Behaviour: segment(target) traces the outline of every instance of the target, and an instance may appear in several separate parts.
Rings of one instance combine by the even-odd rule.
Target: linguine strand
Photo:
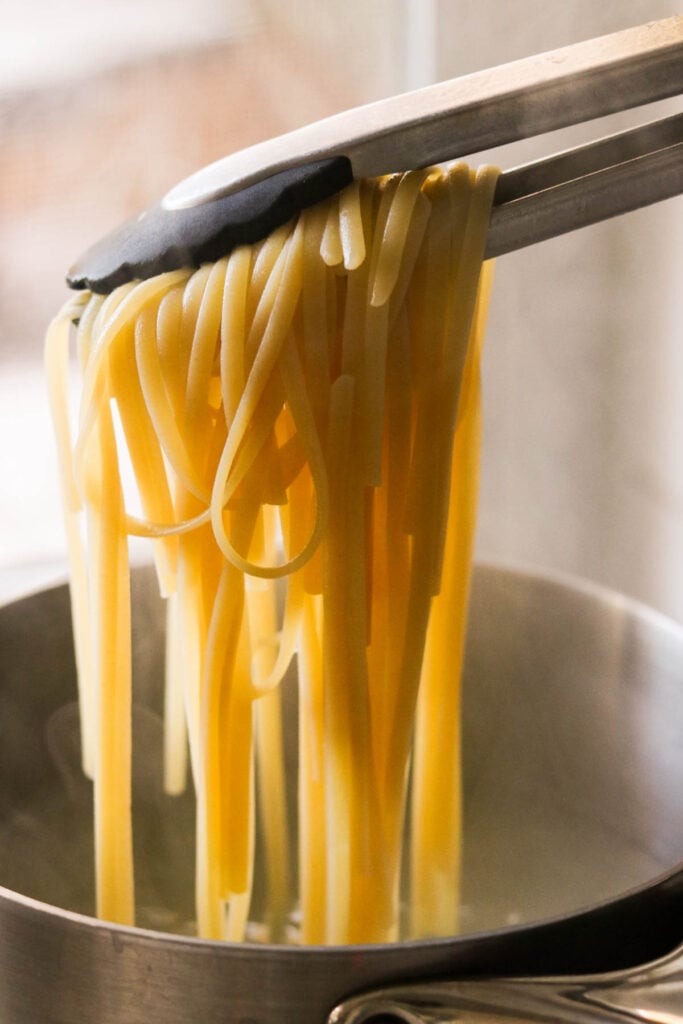
[[[152,538],[161,590],[168,600],[164,783],[168,795],[183,792],[189,771],[196,799],[196,914],[200,936],[238,941],[247,936],[255,869],[266,881],[264,924],[269,941],[287,941],[296,862],[303,943],[389,942],[401,936],[398,907],[410,763],[413,767],[407,935],[448,934],[457,928],[460,845],[459,686],[475,523],[481,420],[479,364],[491,275],[481,262],[497,171],[454,165],[352,184],[336,197],[309,209],[256,245],[239,247],[215,263],[122,286],[105,298],[87,293],[68,303],[48,331],[46,357],[70,555],[84,766],[95,778],[98,912],[108,920],[134,921],[130,777],[130,605],[126,537]],[[293,851],[287,792],[289,764],[283,716],[294,667],[298,678],[297,852]],[[77,320],[77,348],[83,379],[77,434],[71,438],[66,390],[70,323]],[[139,516],[125,509],[117,445],[125,445],[143,508]],[[111,403],[116,404],[122,430],[115,438]]]

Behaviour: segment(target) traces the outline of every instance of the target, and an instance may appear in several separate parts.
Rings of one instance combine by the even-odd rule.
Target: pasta
[[[46,359],[62,478],[79,683],[84,770],[94,779],[97,910],[101,918],[134,924],[131,806],[131,682],[128,535],[149,537],[168,614],[164,773],[167,792],[181,792],[190,773],[197,803],[197,929],[211,939],[243,939],[249,916],[258,815],[268,884],[267,939],[284,940],[297,874],[302,943],[374,942],[456,931],[459,848],[459,681],[475,521],[480,427],[479,364],[491,270],[482,258],[497,171],[458,165],[355,183],[337,197],[304,212],[259,244],[239,248],[215,263],[123,285],[106,297],[85,293],[70,300],[47,332]],[[298,839],[295,869],[287,815],[281,703],[283,686],[298,685]],[[66,378],[73,322],[83,379],[77,432],[70,435]],[[411,824],[409,920],[402,926],[398,900],[406,822]],[[120,469],[124,449],[132,467],[142,512],[133,516]],[[297,679],[282,679],[296,661]]]

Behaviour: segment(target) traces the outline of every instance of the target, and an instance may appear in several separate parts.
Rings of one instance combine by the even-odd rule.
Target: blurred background
[[[6,0],[1,17],[0,63],[0,594],[63,565],[63,537],[41,359],[44,329],[66,296],[63,273],[82,250],[189,173],[226,153],[350,106],[676,13],[675,5],[658,0],[568,0],[564,4],[518,0],[216,0]],[[683,620],[683,199],[643,211],[499,259],[485,361],[485,442],[479,542],[480,555],[588,576]],[[505,167],[675,109],[660,103],[646,114],[625,114],[485,155]]]

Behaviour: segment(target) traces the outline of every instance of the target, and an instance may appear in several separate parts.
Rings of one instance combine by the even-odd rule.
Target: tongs
[[[518,61],[356,108],[236,153],[210,165],[176,186],[159,202],[91,248],[68,273],[69,286],[105,293],[124,282],[218,259],[239,245],[258,241],[304,208],[339,192],[354,180],[429,166],[677,95],[683,91],[683,16],[676,16]],[[499,178],[486,251],[491,258],[683,193],[683,114],[679,114],[507,171]]]

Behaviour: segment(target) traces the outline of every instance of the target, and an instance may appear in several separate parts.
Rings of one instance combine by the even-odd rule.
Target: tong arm
[[[676,196],[683,193],[683,114],[677,114],[505,172],[498,179],[486,250],[486,257],[494,257]]]
[[[517,61],[359,107],[245,149],[209,165],[172,189],[163,200],[164,209],[186,208],[233,193],[278,172],[338,156],[348,158],[354,178],[372,177],[446,161],[679,94],[683,89],[683,16],[675,16]]]

